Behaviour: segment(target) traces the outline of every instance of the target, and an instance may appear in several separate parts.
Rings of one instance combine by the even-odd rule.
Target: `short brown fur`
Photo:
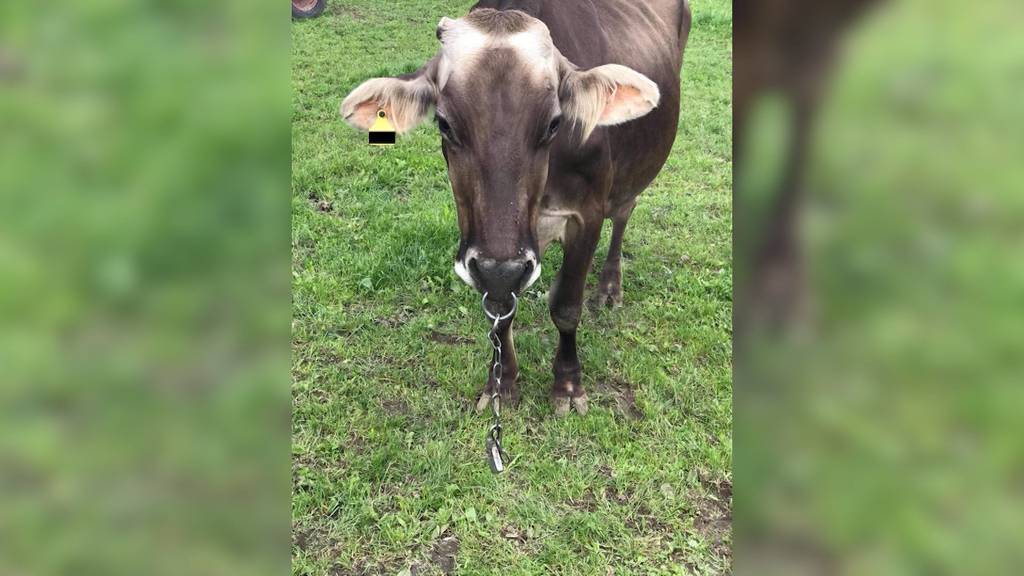
[[[465,20],[480,30],[490,34],[501,35],[514,34],[529,29],[530,20],[524,13],[517,11],[508,11],[489,9],[477,9],[465,16]]]

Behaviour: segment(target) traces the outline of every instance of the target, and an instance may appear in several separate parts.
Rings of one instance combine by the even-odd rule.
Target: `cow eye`
[[[558,116],[551,120],[549,124],[542,140],[542,143],[545,144],[549,143],[556,135],[561,123],[562,117]]]
[[[561,123],[562,118],[559,116],[553,119],[549,124],[547,134],[549,138],[553,137],[557,132]]]
[[[451,127],[447,120],[443,117],[439,115],[435,115],[435,119],[437,123],[439,131],[444,138],[448,139],[452,139]]]

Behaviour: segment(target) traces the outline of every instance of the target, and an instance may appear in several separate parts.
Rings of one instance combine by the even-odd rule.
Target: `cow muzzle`
[[[456,263],[456,273],[466,282],[482,293],[487,293],[490,300],[504,302],[511,300],[513,293],[519,294],[533,283],[539,277],[540,266],[533,254],[528,252],[525,257],[501,260],[479,256],[476,250],[469,250],[463,260]]]

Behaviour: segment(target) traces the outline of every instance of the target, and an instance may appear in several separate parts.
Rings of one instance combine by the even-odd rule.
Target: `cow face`
[[[617,124],[644,115],[656,106],[660,95],[654,82],[627,67],[611,64],[581,71],[564,58],[553,45],[546,25],[522,12],[480,9],[459,20],[443,18],[436,31],[442,46],[438,54],[417,72],[399,77],[371,79],[358,87],[342,102],[341,114],[349,123],[366,131],[382,108],[400,133],[408,131],[425,118],[433,106],[457,208],[461,239],[455,262],[455,273],[472,287],[496,301],[507,300],[534,282],[540,273],[537,222],[548,173],[549,154],[555,138],[572,138],[576,144],[585,141],[596,126]]]

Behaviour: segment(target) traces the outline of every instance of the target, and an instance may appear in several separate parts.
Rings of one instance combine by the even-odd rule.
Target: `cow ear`
[[[584,141],[596,126],[615,125],[644,116],[658,105],[660,94],[658,87],[652,80],[630,68],[616,64],[607,64],[587,70],[577,70],[570,65],[561,72],[560,90],[563,112],[582,127]]]
[[[352,91],[343,101],[340,110],[341,116],[351,125],[366,132],[375,122],[378,110],[384,111],[398,133],[404,133],[414,128],[426,117],[431,107],[436,104],[437,92],[433,79],[436,60],[432,59],[427,65],[412,73],[394,77],[375,78],[366,81]]]

